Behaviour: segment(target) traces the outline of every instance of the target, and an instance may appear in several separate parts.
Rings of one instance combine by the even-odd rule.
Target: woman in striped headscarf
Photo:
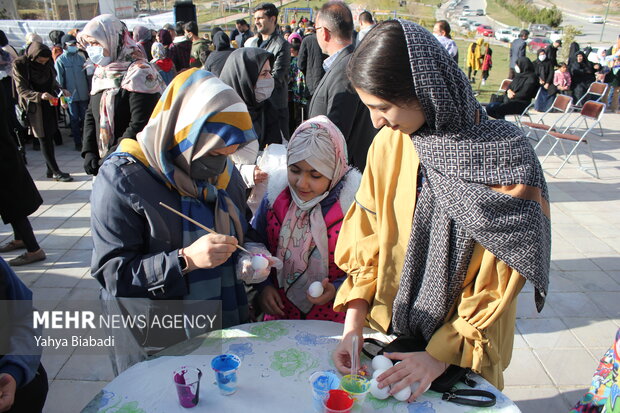
[[[91,199],[93,244],[92,274],[104,288],[102,298],[114,301],[114,297],[137,297],[155,299],[222,300],[222,326],[227,327],[248,321],[248,305],[245,291],[235,272],[236,244],[243,244],[247,224],[244,220],[245,196],[240,176],[227,156],[256,138],[246,106],[232,89],[208,72],[194,69],[178,75],[165,91],[154,110],[150,121],[136,139],[123,139],[117,150],[105,161],[93,186]],[[222,235],[212,235],[160,206],[161,201]]]

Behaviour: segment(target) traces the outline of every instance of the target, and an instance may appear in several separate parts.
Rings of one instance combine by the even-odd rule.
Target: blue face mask
[[[68,46],[67,49],[66,49],[69,54],[73,54],[77,53],[78,49],[78,47],[76,46]]]
[[[104,51],[103,47],[99,46],[88,46],[86,49],[90,59],[94,64],[101,66],[105,66],[109,64],[111,60],[109,56],[104,56],[103,51]]]

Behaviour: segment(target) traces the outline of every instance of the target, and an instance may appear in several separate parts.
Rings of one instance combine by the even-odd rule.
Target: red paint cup
[[[52,97],[51,101],[50,99],[50,105],[53,106],[58,106],[59,104],[59,98],[55,97]]]
[[[350,413],[354,404],[354,400],[347,392],[343,390],[338,389],[336,390],[330,390],[328,397],[324,400],[325,413]]]

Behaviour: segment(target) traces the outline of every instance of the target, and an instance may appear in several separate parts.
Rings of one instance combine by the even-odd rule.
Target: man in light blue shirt
[[[61,40],[64,51],[62,55],[58,57],[55,63],[55,67],[57,74],[57,80],[61,87],[67,90],[72,94],[69,105],[70,125],[75,145],[75,149],[81,151],[82,145],[82,134],[86,110],[90,99],[88,83],[84,66],[85,60],[83,56],[79,54],[75,37],[71,35],[64,35]]]

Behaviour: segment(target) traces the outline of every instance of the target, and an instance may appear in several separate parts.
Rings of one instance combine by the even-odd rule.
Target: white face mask
[[[514,69],[517,74],[521,72],[521,68],[520,70],[519,66],[515,66],[515,67]]]
[[[93,63],[99,66],[105,66],[112,62],[110,56],[104,56],[104,51],[103,47],[99,46],[91,46],[89,45],[86,49],[90,59]]]
[[[258,79],[256,83],[255,90],[255,98],[258,103],[262,102],[266,100],[270,97],[273,92],[275,85],[274,78],[269,78],[267,79]]]
[[[546,55],[542,54],[538,56],[539,61],[541,61],[541,62],[545,60],[546,60]]]

